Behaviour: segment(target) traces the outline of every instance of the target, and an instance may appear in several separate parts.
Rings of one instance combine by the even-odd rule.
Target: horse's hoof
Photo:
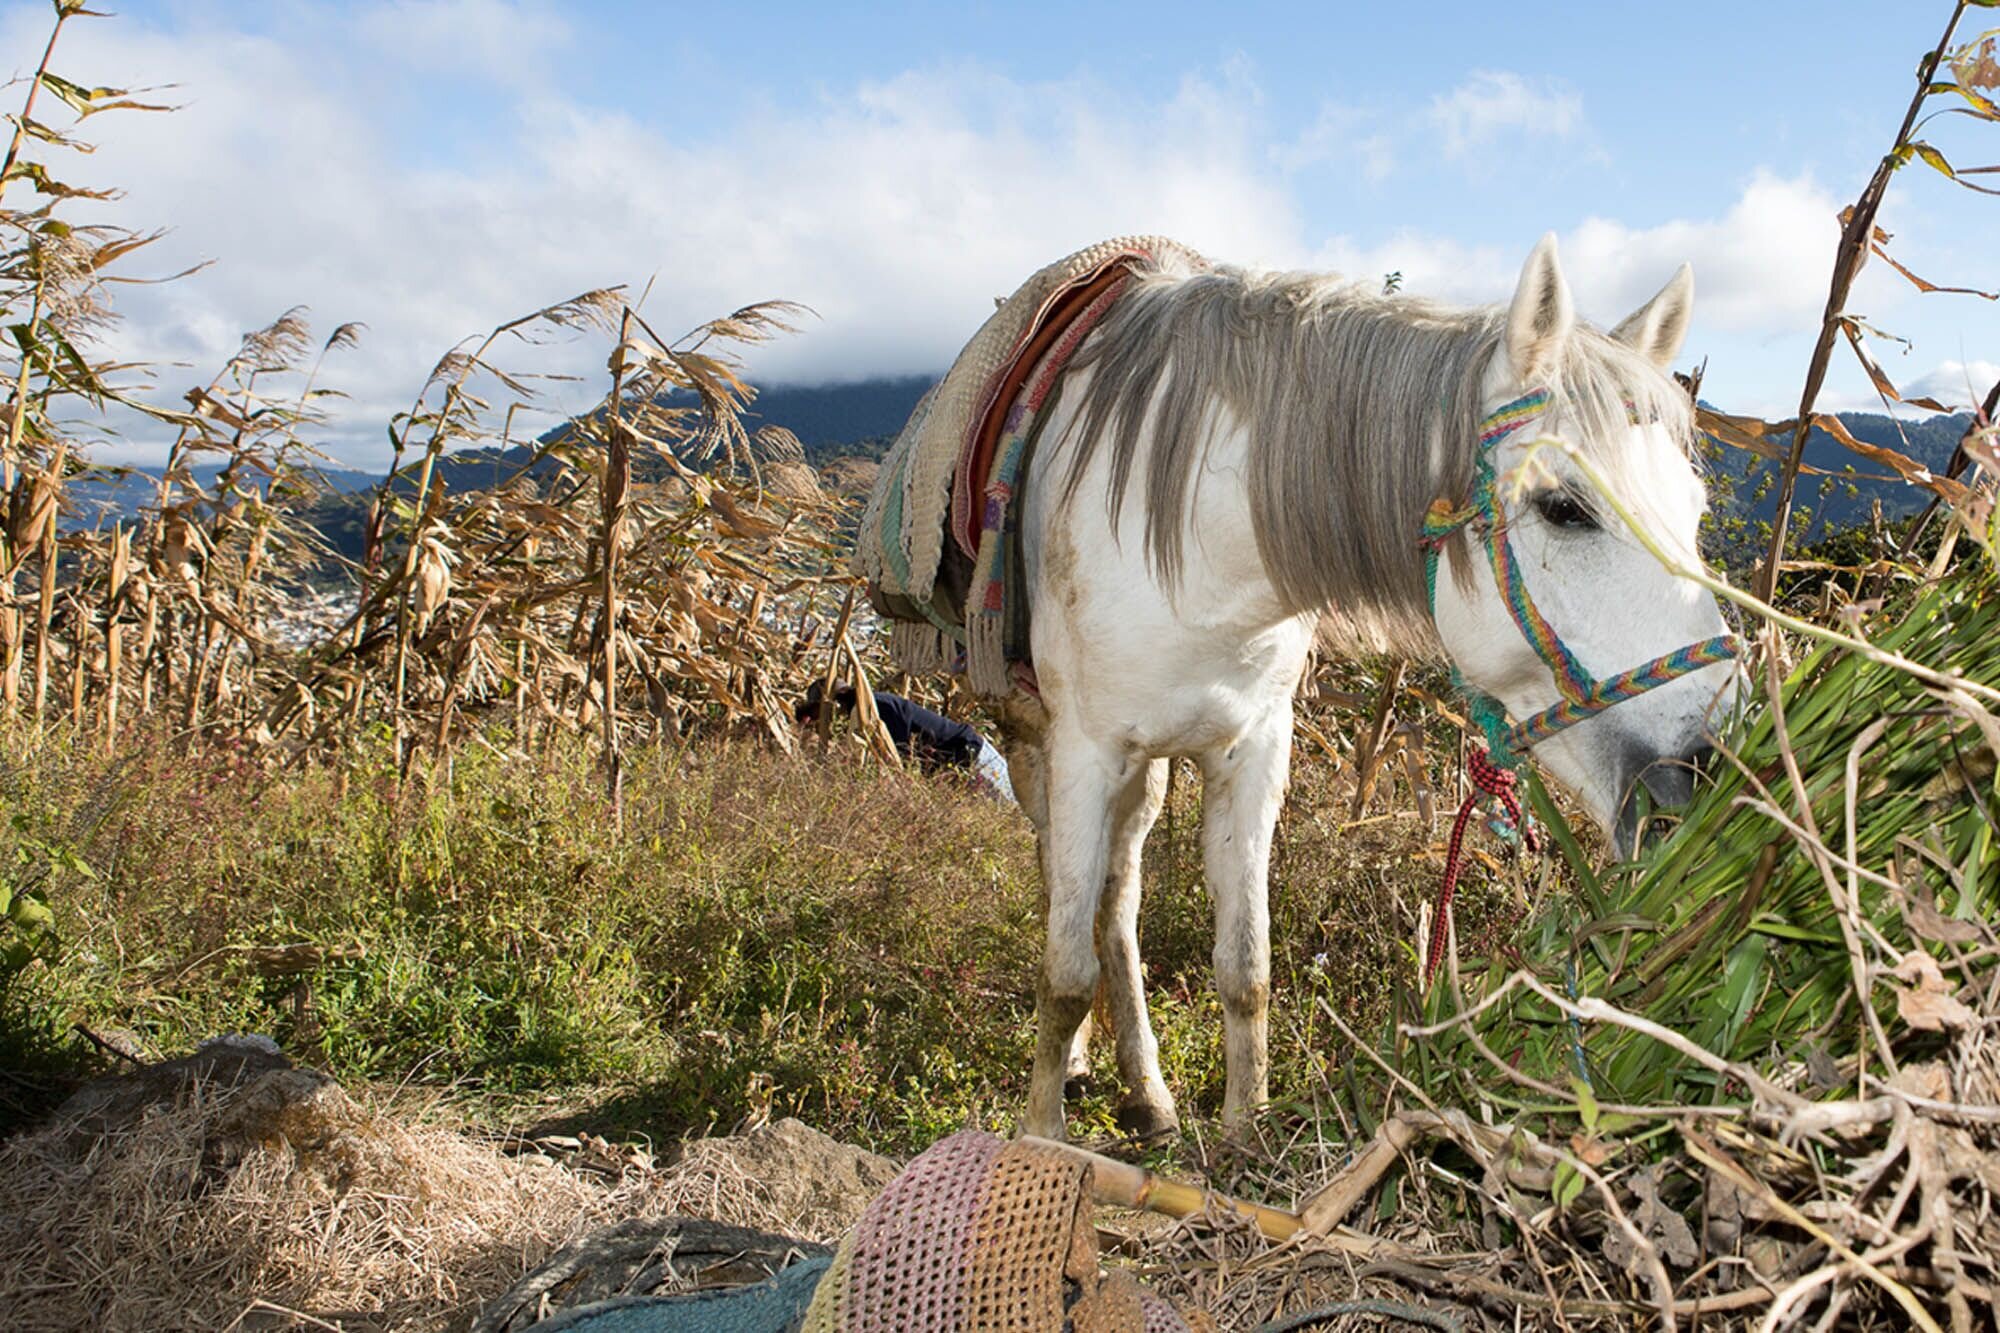
[[[1179,1131],[1178,1115],[1172,1107],[1163,1108],[1144,1102],[1127,1102],[1119,1107],[1115,1116],[1117,1126],[1122,1133],[1143,1144],[1151,1144],[1177,1135]]]
[[[1064,1084],[1064,1095],[1066,1102],[1073,1103],[1091,1094],[1095,1088],[1094,1079],[1089,1072],[1068,1075]]]

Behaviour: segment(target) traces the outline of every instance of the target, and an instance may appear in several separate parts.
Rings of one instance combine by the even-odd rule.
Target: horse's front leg
[[[1117,1062],[1126,1091],[1116,1116],[1120,1128],[1145,1140],[1175,1131],[1179,1124],[1175,1104],[1160,1072],[1157,1042],[1148,1017],[1138,939],[1142,852],[1147,835],[1159,815],[1168,789],[1169,760],[1156,758],[1145,764],[1137,781],[1128,783],[1115,804],[1104,896],[1097,922],[1103,996],[1116,1046]]]
[[[1040,701],[1017,694],[1003,703],[1001,717],[1002,746],[1017,802],[1035,830],[1039,856],[1049,837],[1047,775],[1044,741],[1048,717]],[[1088,1047],[1092,1024],[1088,1013],[1077,1025],[1065,1063],[1066,1096],[1078,1095],[1090,1074]],[[1041,906],[1045,921],[1048,913],[1050,880],[1044,873]]]
[[[1222,1118],[1226,1129],[1240,1128],[1254,1109],[1268,1100],[1269,1062],[1267,1044],[1270,965],[1268,875],[1271,842],[1286,783],[1292,734],[1289,710],[1279,710],[1227,748],[1203,755],[1204,847],[1206,875],[1214,906],[1216,933],[1213,957],[1218,991],[1224,1013],[1227,1080]]]
[[[1124,789],[1136,780],[1143,787],[1143,767],[1113,749],[1055,729],[1045,743],[1046,821],[1040,841],[1043,876],[1048,898],[1047,929],[1042,968],[1037,990],[1038,1038],[1024,1128],[1029,1133],[1059,1140],[1064,1134],[1065,1083],[1075,1035],[1090,1007],[1099,979],[1094,930],[1108,861],[1112,807]]]

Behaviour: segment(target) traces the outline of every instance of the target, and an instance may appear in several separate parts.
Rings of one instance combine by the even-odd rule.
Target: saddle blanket
[[[1031,680],[1024,573],[1020,562],[1018,491],[1047,407],[1075,350],[1111,309],[1136,272],[1172,265],[1198,269],[1208,267],[1200,255],[1166,238],[1141,236],[1112,239],[1078,252],[1036,273],[986,321],[941,381],[918,405],[886,457],[862,518],[851,569],[867,582],[872,605],[893,622],[891,649],[899,668],[915,673],[952,668],[961,652],[974,693],[994,699]]]

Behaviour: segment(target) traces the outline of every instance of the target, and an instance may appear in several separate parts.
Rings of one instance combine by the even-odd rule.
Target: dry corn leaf
[[[1911,950],[1891,974],[1905,984],[1897,993],[1899,1015],[1911,1028],[1923,1031],[1978,1028],[1980,1021],[1978,1015],[1950,993],[1949,986],[1936,960],[1923,950]]]

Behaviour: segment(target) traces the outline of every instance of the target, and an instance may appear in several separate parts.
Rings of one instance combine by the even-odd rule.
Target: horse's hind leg
[[[1058,730],[1048,737],[1043,750],[1047,788],[1046,825],[1040,840],[1043,877],[1048,896],[1047,932],[1038,990],[1038,1039],[1024,1128],[1028,1133],[1056,1139],[1064,1134],[1064,1087],[1076,1031],[1089,1010],[1100,974],[1095,945],[1095,921],[1105,882],[1113,809],[1127,788],[1144,788],[1144,769],[1113,749]]]
[[[1268,1017],[1270,958],[1267,878],[1273,828],[1283,797],[1290,754],[1291,721],[1288,709],[1277,711],[1226,749],[1203,756],[1204,847],[1206,875],[1214,906],[1216,934],[1213,956],[1218,990],[1224,1013],[1227,1076],[1223,1113],[1224,1128],[1237,1129],[1268,1096]]]
[[[1169,760],[1157,759],[1144,766],[1143,775],[1120,792],[1114,811],[1104,896],[1098,915],[1098,943],[1101,968],[1101,989],[1116,1043],[1118,1069],[1127,1090],[1116,1117],[1121,1128],[1144,1139],[1178,1129],[1176,1107],[1159,1071],[1157,1042],[1149,1022],[1138,943],[1138,914],[1141,897],[1141,855],[1146,837],[1161,811],[1167,788]]]

